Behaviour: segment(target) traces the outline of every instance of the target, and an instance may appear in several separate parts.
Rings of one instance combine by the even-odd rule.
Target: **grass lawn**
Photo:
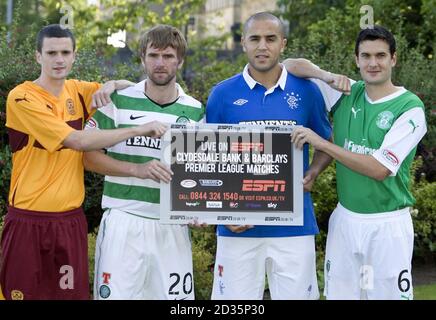
[[[424,285],[416,286],[414,288],[414,299],[417,300],[436,300],[436,284],[432,284],[428,285]]]
[[[436,300],[436,283],[434,284],[424,285],[414,286],[414,300]],[[320,300],[325,300],[325,298],[321,291],[320,292]]]

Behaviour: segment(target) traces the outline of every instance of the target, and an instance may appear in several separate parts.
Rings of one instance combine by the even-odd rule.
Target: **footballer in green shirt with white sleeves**
[[[364,81],[352,82],[349,94],[344,94],[332,108],[334,133],[334,143],[324,140],[308,128],[297,128],[292,134],[292,141],[300,148],[306,143],[310,143],[315,149],[323,151],[336,160],[337,188],[339,203],[329,219],[325,264],[325,296],[329,299],[413,299],[411,268],[414,233],[410,210],[415,200],[409,188],[410,170],[418,144],[427,131],[423,102],[414,94],[403,87],[396,86],[392,83],[391,74],[397,60],[395,39],[391,32],[379,26],[362,30],[358,36],[355,49],[355,60]],[[344,78],[320,69],[306,60],[296,59],[296,75],[317,78],[333,82],[344,82]],[[339,94],[326,86],[322,92],[325,96]]]

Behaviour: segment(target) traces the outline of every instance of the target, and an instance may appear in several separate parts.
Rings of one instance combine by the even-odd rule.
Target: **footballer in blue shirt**
[[[304,226],[217,226],[217,249],[215,265],[212,299],[262,299],[265,285],[265,272],[267,275],[271,299],[319,299],[319,294],[316,273],[315,235],[319,232],[315,217],[312,200],[309,192],[316,177],[331,162],[331,158],[325,153],[315,150],[313,160],[309,166],[309,145],[304,145]],[[250,17],[244,25],[242,40],[242,45],[249,62],[242,72],[216,85],[212,90],[208,99],[206,110],[207,123],[253,124],[274,125],[301,125],[309,128],[325,139],[331,139],[331,129],[326,110],[326,104],[334,104],[341,94],[325,96],[322,95],[333,90],[323,90],[324,82],[299,78],[288,73],[285,67],[279,63],[280,55],[286,46],[285,29],[280,19],[268,12],[261,12]]]

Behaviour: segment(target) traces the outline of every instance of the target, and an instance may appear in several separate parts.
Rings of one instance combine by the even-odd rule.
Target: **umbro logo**
[[[248,100],[243,99],[239,99],[235,101],[232,103],[235,105],[241,106],[248,102]]]
[[[145,115],[139,116],[130,115],[130,120],[135,120],[140,118],[147,117]]]

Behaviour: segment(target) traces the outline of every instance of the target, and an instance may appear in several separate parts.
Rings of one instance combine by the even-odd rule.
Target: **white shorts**
[[[414,236],[412,220],[408,208],[391,212],[372,214],[362,214],[351,212],[339,204],[330,217],[327,239],[325,265],[325,284],[324,295],[329,299],[382,299],[386,300],[413,299],[413,291],[411,269]]]
[[[265,283],[265,272],[267,275],[271,298],[275,300],[294,299],[319,299],[319,294],[316,273],[316,259],[314,235],[309,236],[254,238],[218,236],[212,296],[213,300],[231,299],[259,300],[263,298]]]
[[[192,253],[188,227],[179,225],[161,225],[158,220],[149,219],[130,214],[117,210],[111,209],[104,213],[99,230],[96,244],[94,290],[94,298],[107,300],[112,299],[144,299],[177,300],[194,299],[194,291],[192,257]]]

